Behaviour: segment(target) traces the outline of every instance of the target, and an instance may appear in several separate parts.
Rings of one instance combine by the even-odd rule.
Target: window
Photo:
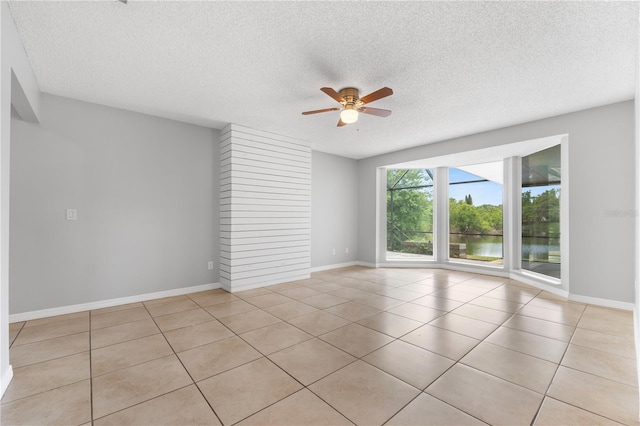
[[[386,213],[377,216],[378,233],[386,233],[384,237],[376,240],[376,260],[399,264],[411,262],[425,267],[443,265],[455,269],[485,271],[502,275],[512,274],[548,285],[569,285],[561,281],[561,268],[568,268],[568,227],[560,223],[568,218],[569,206],[566,201],[569,186],[568,169],[564,154],[568,147],[568,135],[555,135],[537,139],[522,141],[475,150],[410,160],[380,168],[377,176],[379,211],[384,211],[386,201]]]
[[[494,162],[449,169],[449,258],[464,262],[497,265],[503,265],[503,166],[502,162]]]
[[[387,259],[396,261],[427,260],[433,259],[433,173],[431,169],[387,169]]]
[[[561,174],[561,153],[560,144],[550,148],[522,157],[522,269],[560,279],[560,235],[561,231],[560,214]]]

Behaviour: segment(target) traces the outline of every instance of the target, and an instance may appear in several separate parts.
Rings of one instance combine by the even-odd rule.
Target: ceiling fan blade
[[[331,97],[335,100],[340,103],[346,102],[344,98],[337,92],[333,89],[328,87],[324,87],[320,89],[322,91]]]
[[[363,107],[358,111],[364,113],[378,116],[382,117],[386,117],[390,115],[392,111],[384,109],[373,108],[369,107]]]
[[[327,112],[340,110],[340,108],[325,108],[327,109],[314,110],[310,111],[302,112],[302,115],[307,115],[321,113]]]
[[[393,93],[392,89],[391,89],[387,87],[384,87],[359,99],[359,101],[363,104],[371,103],[372,102],[383,98],[392,95]]]
[[[341,127],[346,125],[348,123],[343,122],[340,118],[337,125],[337,127]]]

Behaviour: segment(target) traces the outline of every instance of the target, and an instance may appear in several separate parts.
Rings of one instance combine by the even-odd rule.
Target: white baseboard
[[[501,277],[509,277],[509,274],[500,267],[483,266],[477,267],[471,264],[467,265],[460,263],[440,263],[433,261],[429,261],[418,263],[406,262],[383,262],[376,264],[361,262],[356,262],[360,266],[364,266],[374,268],[394,268],[399,269],[403,268],[420,269],[440,269],[449,270]]]
[[[452,263],[445,263],[438,266],[434,266],[434,268],[444,269],[447,270],[464,272],[483,275],[500,277],[509,278],[509,274],[506,272],[502,266],[476,266],[472,264]]]
[[[0,380],[0,399],[2,398],[11,381],[13,377],[13,372],[12,367],[10,364],[7,369],[2,376]]]
[[[312,272],[356,265],[374,268],[386,267],[391,268],[414,268],[427,269],[434,268],[461,271],[486,275],[507,277],[567,299],[572,301],[590,304],[594,305],[630,311],[634,311],[635,305],[632,303],[572,294],[554,284],[547,284],[518,273],[509,273],[502,270],[486,268],[475,268],[471,265],[433,264],[426,264],[396,263],[388,264],[384,263],[376,264],[358,261],[339,265],[330,265],[326,267],[316,268],[312,269]]]
[[[369,266],[367,265],[363,265],[359,262],[353,261],[354,262],[349,262],[338,264],[327,265],[316,267],[311,268],[310,271],[311,273],[343,268],[348,267],[362,265],[360,266]]]
[[[568,299],[572,301],[591,304],[605,307],[619,309],[629,311],[634,311],[634,304],[632,303],[592,297],[586,296],[576,295],[570,294]]]
[[[187,287],[157,292],[99,301],[40,310],[9,315],[9,323],[31,320],[53,316],[73,313],[110,307],[120,305],[139,302],[180,295],[220,288],[220,283],[213,283],[196,286]]]
[[[226,291],[232,293],[260,288],[285,283],[303,280],[310,278],[309,274],[301,274],[303,275],[289,277],[285,279],[264,280],[256,283],[252,283],[238,286],[237,285],[232,288],[221,287]]]
[[[638,310],[638,306],[635,306],[633,311],[634,331],[634,339],[636,354],[640,353],[640,331],[639,327],[640,323],[639,324],[640,319]],[[636,366],[637,372],[638,382],[640,385],[640,357],[636,356]],[[640,417],[640,412],[639,415]]]
[[[400,269],[404,268],[419,269],[423,269],[438,268],[442,267],[438,264],[438,266],[431,265],[424,263],[416,263],[406,262],[398,263],[400,262],[391,263],[383,262],[376,264],[366,264],[363,262],[359,263],[363,266],[366,266],[374,268],[393,268]]]
[[[360,266],[372,268],[376,268],[380,266],[378,264],[360,261],[356,261],[355,264],[355,265]]]
[[[569,292],[565,290],[554,284],[547,283],[541,282],[541,281],[523,274],[515,272],[513,272],[508,276],[514,280],[534,287],[548,292],[561,297],[569,299]]]

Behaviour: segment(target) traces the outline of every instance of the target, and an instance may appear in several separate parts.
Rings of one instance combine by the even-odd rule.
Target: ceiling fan
[[[338,107],[302,112],[306,115],[334,111],[341,111],[339,120],[337,126],[339,127],[356,122],[360,112],[382,117],[386,117],[391,114],[391,110],[372,108],[364,105],[394,94],[391,88],[384,87],[359,99],[358,89],[354,88],[345,88],[337,92],[333,89],[328,87],[324,87],[320,89],[342,105],[339,109]]]

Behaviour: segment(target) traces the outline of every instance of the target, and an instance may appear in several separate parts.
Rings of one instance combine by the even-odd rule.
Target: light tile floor
[[[371,269],[356,267],[312,274],[311,279],[231,294],[217,290],[11,324],[11,360],[15,376],[0,405],[1,424],[142,425],[240,424],[245,425],[349,425],[499,424],[516,425],[638,424],[638,391],[632,313],[573,302],[508,279],[441,270],[399,269]]]

